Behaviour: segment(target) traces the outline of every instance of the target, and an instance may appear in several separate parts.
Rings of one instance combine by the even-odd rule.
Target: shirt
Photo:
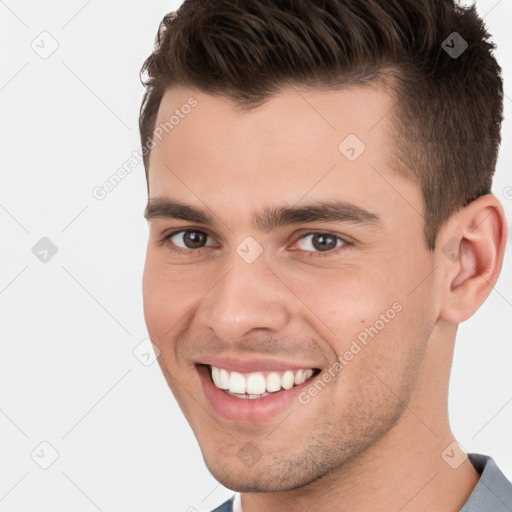
[[[479,481],[466,502],[463,506],[460,512],[512,512],[512,485],[498,467],[491,457],[483,455],[469,453],[468,458],[480,475]],[[241,505],[240,494],[236,493],[232,498],[221,505],[211,512],[242,512]]]

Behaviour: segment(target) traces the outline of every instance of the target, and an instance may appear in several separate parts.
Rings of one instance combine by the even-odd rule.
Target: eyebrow
[[[383,224],[382,220],[378,215],[363,208],[347,202],[338,200],[331,201],[318,201],[302,206],[292,206],[268,207],[253,215],[252,222],[253,226],[262,231],[269,231],[277,227],[308,222],[343,222],[364,225],[382,230]],[[209,226],[217,227],[219,223],[205,210],[168,198],[149,198],[144,215],[148,221],[158,218],[166,218],[179,219]]]

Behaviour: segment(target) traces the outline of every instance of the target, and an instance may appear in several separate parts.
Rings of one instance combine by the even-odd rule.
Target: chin
[[[250,468],[232,464],[232,459],[228,457],[220,459],[205,456],[204,460],[208,469],[214,478],[225,487],[236,492],[285,492],[302,487],[320,479],[332,469],[330,466],[314,467],[307,462],[303,464],[299,462],[295,464],[290,460],[276,460],[272,457],[263,465],[263,458]]]

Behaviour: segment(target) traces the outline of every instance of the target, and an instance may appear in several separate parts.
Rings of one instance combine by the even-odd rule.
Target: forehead
[[[177,87],[169,89],[162,98],[155,126],[164,128],[163,139],[172,132],[176,145],[186,142],[209,152],[209,156],[220,157],[227,151],[245,152],[245,162],[252,154],[250,149],[265,147],[269,156],[278,155],[292,159],[293,155],[310,155],[315,158],[328,147],[335,150],[346,135],[353,134],[363,141],[375,143],[379,139],[390,134],[389,114],[394,106],[394,98],[381,87],[376,84],[349,88],[338,91],[326,91],[309,88],[287,87],[254,109],[244,110],[231,100],[189,88]],[[257,153],[253,156],[263,156]],[[192,102],[195,106],[189,107]]]
[[[255,109],[242,110],[231,100],[186,87],[172,88],[165,93],[158,112],[156,126],[160,133],[150,157],[149,183],[151,197],[171,196],[193,204],[207,203],[210,208],[232,206],[234,212],[252,206],[253,211],[264,202],[273,204],[325,199],[340,199],[369,208],[391,197],[396,201],[400,187],[412,188],[407,194],[415,195],[414,201],[420,200],[415,186],[393,172],[393,132],[390,117],[396,100],[381,87],[373,84],[336,91],[290,87],[283,90]]]

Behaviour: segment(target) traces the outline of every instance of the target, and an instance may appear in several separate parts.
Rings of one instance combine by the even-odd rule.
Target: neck
[[[281,492],[265,493],[242,493],[242,511],[249,512],[303,510],[353,512],[384,509],[408,512],[422,512],[427,509],[439,512],[459,512],[478,482],[479,476],[469,460],[456,446],[454,437],[449,427],[447,402],[449,374],[453,352],[453,343],[449,343],[445,332],[443,337],[439,334],[432,337],[420,379],[407,407],[394,427],[367,449],[364,453],[325,476],[303,487]]]

